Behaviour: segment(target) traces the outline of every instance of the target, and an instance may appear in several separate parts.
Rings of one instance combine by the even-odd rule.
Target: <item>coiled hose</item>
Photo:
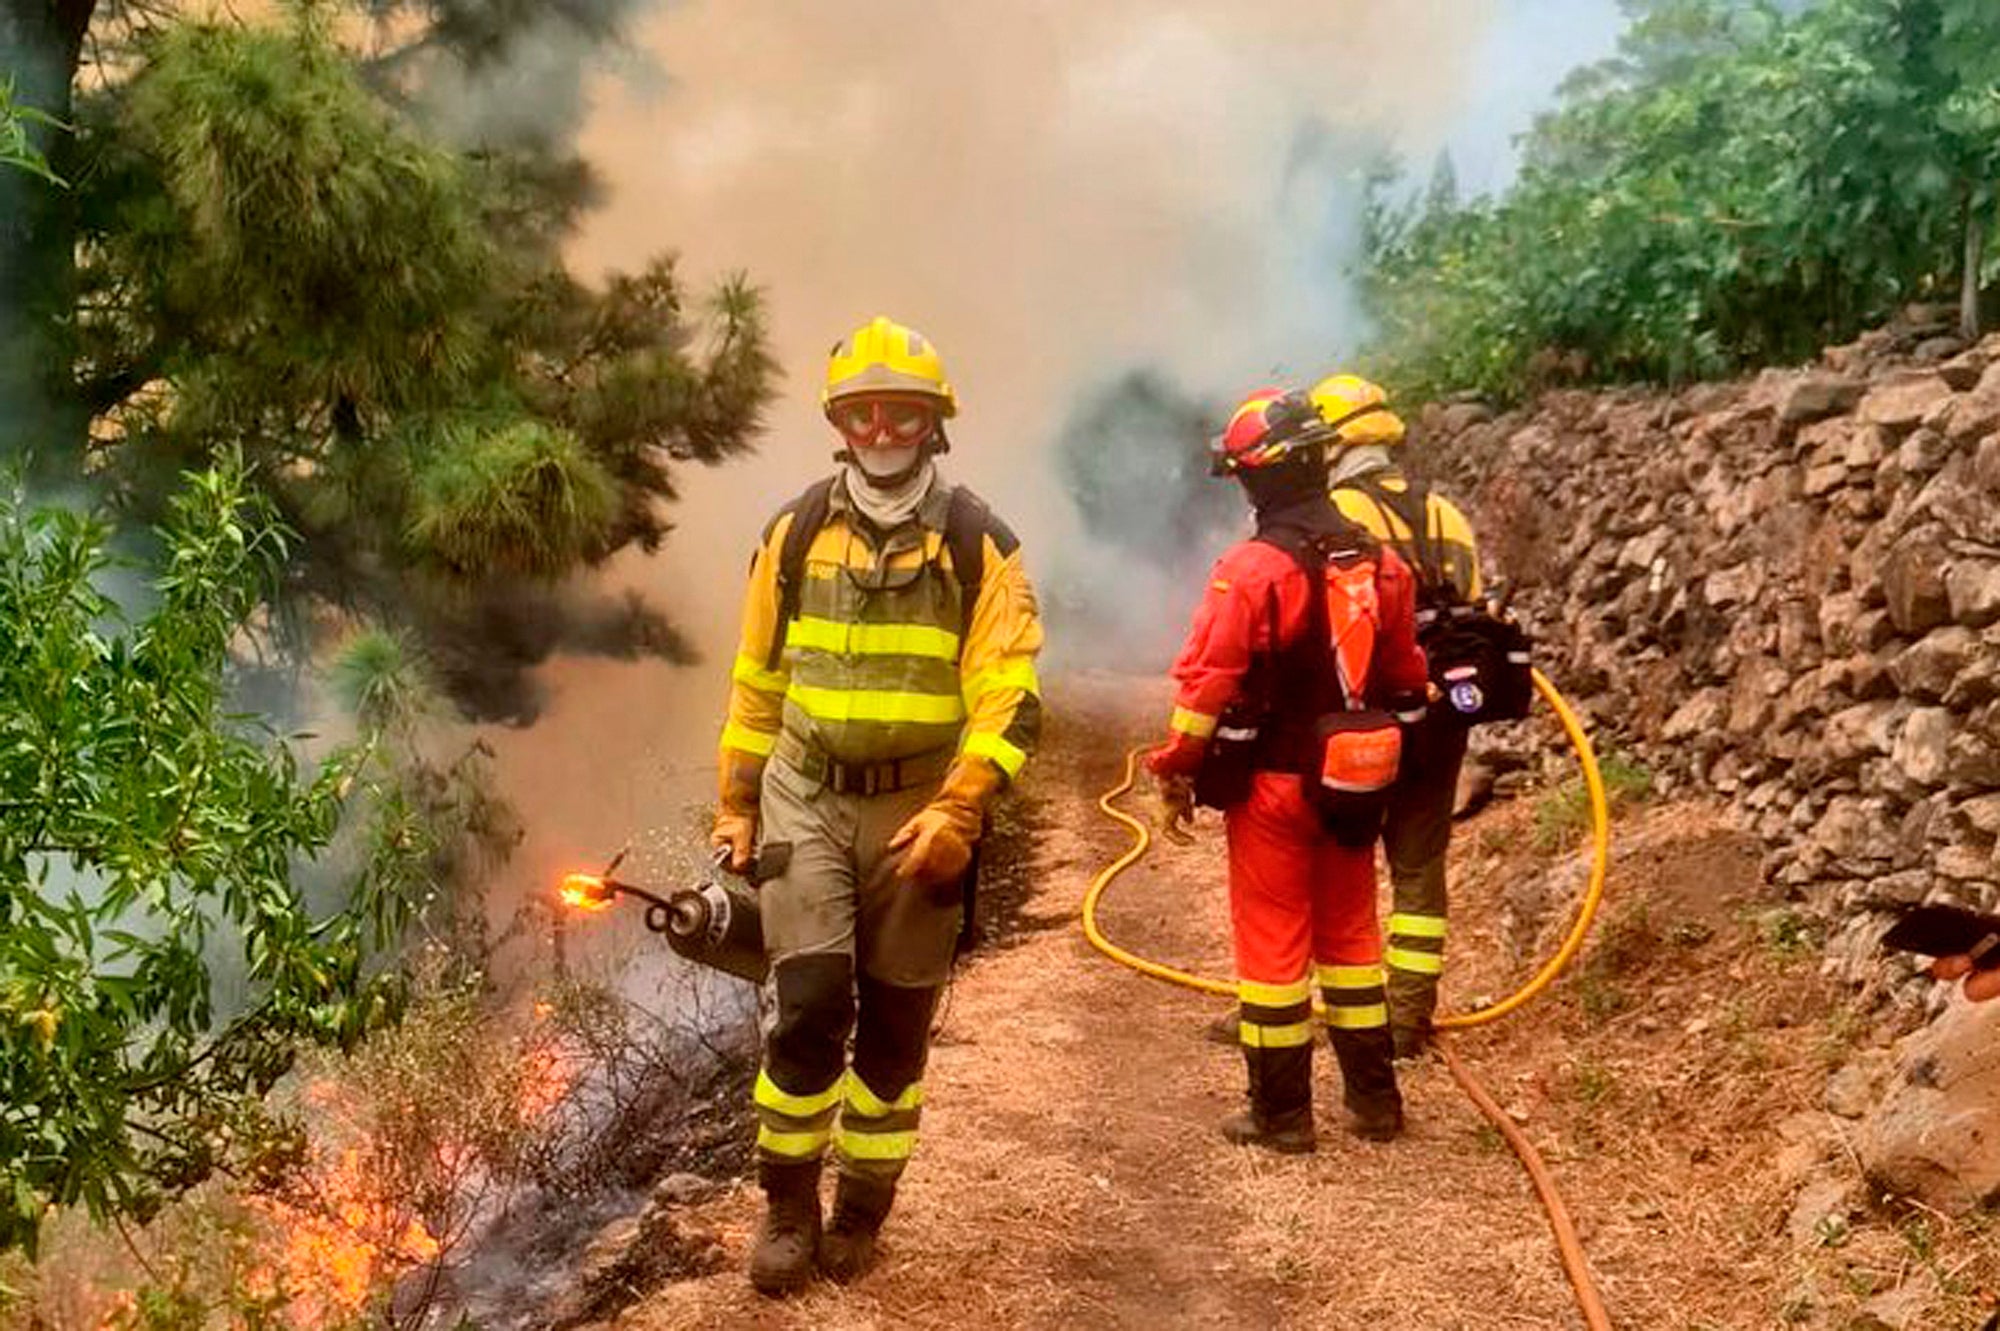
[[[1434,1021],[1439,1029],[1462,1029],[1489,1023],[1510,1014],[1548,987],[1581,949],[1601,900],[1609,864],[1609,823],[1607,801],[1594,749],[1574,712],[1553,684],[1537,669],[1532,677],[1537,691],[1556,714],[1576,754],[1588,792],[1592,829],[1592,860],[1587,886],[1573,924],[1558,950],[1519,990],[1499,1001],[1467,1013],[1442,1015]],[[1563,1265],[1588,1327],[1593,1331],[1609,1331],[1611,1324],[1591,1274],[1573,1222],[1539,1153],[1451,1049],[1449,1040],[1436,1042],[1454,1079],[1502,1135],[1521,1160],[1548,1215]],[[1095,876],[1084,898],[1081,915],[1084,932],[1092,945],[1116,962],[1147,975],[1179,986],[1233,998],[1238,992],[1233,982],[1184,971],[1137,955],[1109,941],[1097,924],[1096,911],[1108,884],[1145,854],[1151,843],[1150,829],[1140,820],[1116,808],[1113,802],[1133,787],[1143,746],[1128,752],[1123,780],[1098,798],[1098,808],[1133,832],[1133,845]]]

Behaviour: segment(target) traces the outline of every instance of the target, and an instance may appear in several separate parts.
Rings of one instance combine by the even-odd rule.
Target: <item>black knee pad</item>
[[[922,1076],[927,1054],[930,1025],[939,994],[938,987],[912,987],[888,985],[863,975],[859,979],[860,1006],[853,1063],[854,1072],[873,1094],[892,1101]]]
[[[812,1093],[834,1082],[845,1066],[845,1042],[855,1016],[853,959],[843,954],[812,954],[784,959],[773,971],[778,1016],[766,1042],[766,1068],[780,1088],[796,1094]]]

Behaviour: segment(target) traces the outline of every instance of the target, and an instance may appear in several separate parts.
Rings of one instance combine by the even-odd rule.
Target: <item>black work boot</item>
[[[1348,1126],[1357,1136],[1370,1140],[1385,1141],[1397,1136],[1404,1127],[1403,1106],[1393,1067],[1394,1043],[1386,1026],[1362,1030],[1330,1029],[1329,1036],[1344,1079],[1344,1103],[1350,1114]]]
[[[1279,1154],[1306,1154],[1316,1150],[1316,1135],[1310,1109],[1300,1110],[1270,1118],[1263,1117],[1254,1107],[1225,1118],[1219,1127],[1226,1140],[1236,1145],[1255,1145]]]
[[[879,1230],[893,1204],[895,1182],[842,1173],[838,1177],[832,1216],[818,1243],[818,1269],[835,1282],[846,1285],[867,1270],[874,1257]]]
[[[1438,999],[1437,977],[1400,971],[1392,968],[1388,973],[1386,993],[1395,1058],[1400,1061],[1417,1058],[1428,1048],[1433,1034],[1433,1019]]]
[[[1394,1059],[1399,1062],[1415,1060],[1423,1055],[1431,1043],[1432,1031],[1428,1023],[1421,1025],[1394,1023],[1391,1028]]]
[[[1248,1081],[1249,1108],[1224,1120],[1219,1127],[1224,1137],[1233,1144],[1259,1146],[1278,1153],[1301,1154],[1315,1150],[1316,1144],[1311,1105],[1311,1045],[1273,1048],[1245,1047],[1244,1052]]]
[[[759,1181],[766,1195],[766,1214],[752,1250],[749,1271],[752,1287],[767,1296],[781,1296],[796,1292],[810,1283],[822,1230],[819,1193],[820,1161],[792,1162],[759,1161]]]

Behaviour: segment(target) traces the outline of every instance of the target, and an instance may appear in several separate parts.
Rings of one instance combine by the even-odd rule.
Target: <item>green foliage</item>
[[[37,108],[21,104],[16,97],[14,80],[0,77],[0,166],[24,170],[53,183],[62,183],[50,169],[45,156],[33,143],[30,132],[32,126],[54,126],[57,122]]]
[[[1427,395],[1472,388],[1505,399],[1557,378],[1682,380],[1751,364],[1799,360],[1885,316],[1900,302],[1953,289],[1968,232],[1990,233],[2000,161],[2000,14],[1981,0],[1827,0],[1791,15],[1774,4],[1703,0],[1655,0],[1641,5],[1618,58],[1572,77],[1562,105],[1527,135],[1520,179],[1504,197],[1457,204],[1434,191],[1426,205],[1405,205],[1393,171],[1373,181],[1363,285],[1381,329],[1378,371],[1405,392]]]
[[[154,517],[182,471],[235,449],[299,539],[287,551],[285,591],[294,625],[326,620],[304,613],[315,602],[400,627],[435,656],[479,658],[482,617],[460,614],[469,598],[507,597],[664,537],[674,461],[719,462],[751,445],[774,379],[759,292],[736,276],[703,300],[686,291],[669,256],[591,290],[564,269],[561,247],[590,190],[587,171],[548,150],[447,146],[416,118],[420,98],[386,97],[334,35],[343,5],[299,5],[283,27],[178,19],[151,28],[131,46],[129,75],[82,99],[76,157],[91,167],[79,187],[78,391],[96,422],[89,465],[129,515]],[[436,21],[513,21],[469,3]]]
[[[417,471],[410,540],[441,565],[458,573],[511,568],[524,574],[553,576],[603,545],[618,502],[616,482],[573,436],[532,421],[514,421],[493,434],[447,432]]]
[[[0,807],[0,1247],[32,1244],[45,1207],[82,1204],[95,1215],[148,1214],[163,1196],[199,1181],[228,1159],[233,1132],[248,1105],[284,1073],[299,1042],[351,1046],[397,1007],[394,977],[367,973],[366,956],[409,920],[428,840],[390,817],[374,835],[355,890],[330,904],[309,902],[294,879],[295,865],[325,852],[340,826],[343,794],[369,775],[376,756],[364,744],[308,770],[290,744],[228,708],[228,651],[286,554],[283,535],[235,465],[192,476],[172,504],[150,610],[130,615],[103,589],[115,574],[102,523],[63,509],[29,508],[17,492],[0,502]],[[218,998],[219,976],[235,967],[244,993],[227,1021]]]
[[[1588,788],[1581,775],[1568,779],[1539,796],[1534,807],[1534,848],[1541,853],[1553,851],[1583,834],[1590,826],[1591,812]],[[1644,764],[1616,752],[1607,752],[1598,762],[1608,815],[1613,815],[1632,804],[1643,800],[1651,792],[1652,774]]]

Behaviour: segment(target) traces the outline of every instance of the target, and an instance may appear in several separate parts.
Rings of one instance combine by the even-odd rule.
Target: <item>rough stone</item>
[[[1929,889],[1931,880],[1928,871],[1920,869],[1902,869],[1874,878],[1869,884],[1868,895],[1879,900],[1913,905],[1922,901]]]
[[[1805,474],[1804,493],[1809,496],[1817,497],[1829,494],[1846,483],[1848,479],[1848,469],[1845,464],[1837,461],[1808,468]]]
[[[1901,538],[1891,549],[1880,573],[1890,619],[1898,631],[1913,637],[1949,621],[1951,610],[1943,576],[1944,552],[1940,538],[1933,530],[1922,530]]]
[[[1721,609],[1747,604],[1755,599],[1763,584],[1762,573],[1754,564],[1742,563],[1710,574],[1704,582],[1703,595],[1709,605]]]
[[[1707,735],[1718,731],[1729,714],[1730,692],[1721,688],[1707,688],[1699,691],[1687,699],[1671,714],[1661,730],[1662,738],[1671,741]]]
[[[1473,426],[1494,420],[1495,414],[1492,408],[1483,402],[1458,402],[1444,407],[1439,416],[1438,426],[1446,435],[1456,435]],[[1940,367],[1941,377],[1949,373],[1951,366]]]
[[[1972,830],[1982,836],[1990,839],[2000,837],[2000,793],[1991,793],[1966,799],[1955,806],[1952,811],[1955,817]]]
[[[1779,399],[1776,410],[1779,422],[1789,426],[1850,412],[1862,399],[1864,386],[1857,380],[1842,376],[1810,372],[1790,384]]]
[[[1862,613],[1861,597],[1850,591],[1833,593],[1822,597],[1819,603],[1817,616],[1822,646],[1829,655],[1842,656],[1857,650],[1854,626]]]
[[[1895,742],[1892,758],[1895,767],[1912,782],[1923,787],[1937,786],[1945,780],[1950,768],[1950,748],[1953,735],[1953,715],[1944,708],[1919,708],[1910,715]]]
[[[1992,852],[1967,845],[1951,845],[1940,849],[1933,858],[1932,867],[1938,877],[1959,883],[1978,882],[1990,879],[1993,875]]]
[[[1858,761],[1867,755],[1886,755],[1891,752],[1893,728],[1897,709],[1892,702],[1878,701],[1857,704],[1834,713],[1827,721],[1823,738],[1828,755],[1834,759]]]
[[[1945,574],[1946,593],[1952,619],[1960,624],[1976,628],[1984,627],[2000,619],[2000,561],[1962,559],[1952,562]]]
[[[1951,739],[1949,754],[1948,779],[1963,786],[1986,789],[2000,787],[2000,748],[1988,736],[1993,733],[1989,727],[1983,735],[1977,726],[1968,726]]]
[[[1896,455],[1899,473],[1904,476],[1928,477],[1944,465],[1951,453],[1952,445],[1946,434],[1927,425],[1914,432],[1903,441]],[[1995,401],[1995,423],[2000,425],[2000,401]],[[1952,414],[1954,425],[1963,409]]]
[[[1883,833],[1886,812],[1879,803],[1849,796],[1832,799],[1812,831],[1812,846],[1823,852],[1828,861],[1854,861],[1856,870],[1872,869],[1876,863],[1888,863],[1894,850]]]
[[[1641,570],[1647,570],[1664,553],[1670,533],[1662,526],[1630,538],[1620,549],[1617,560],[1618,566]]]
[[[1979,637],[1971,630],[1955,623],[1934,630],[1893,658],[1889,668],[1891,677],[1902,692],[1921,701],[1934,702],[1942,699],[1958,677],[1970,664],[1979,645]]]
[[[2000,1001],[1974,1005],[1955,997],[1940,1022],[1908,1039],[1898,1051],[1898,1069],[1885,1098],[1866,1119],[1859,1135],[1859,1153],[1870,1180],[1888,1192],[1913,1197],[1952,1216],[1966,1213],[2000,1196],[2000,1062],[1992,1054],[2000,1044]]]
[[[1917,363],[1932,364],[1944,361],[1966,350],[1965,339],[1956,335],[1946,334],[1923,338],[1910,352],[1911,359]]]
[[[1855,413],[1857,419],[1900,434],[1916,427],[1932,407],[1955,393],[1943,378],[1935,374],[1923,374],[1910,378],[1881,384],[1869,390],[1862,398]]]

